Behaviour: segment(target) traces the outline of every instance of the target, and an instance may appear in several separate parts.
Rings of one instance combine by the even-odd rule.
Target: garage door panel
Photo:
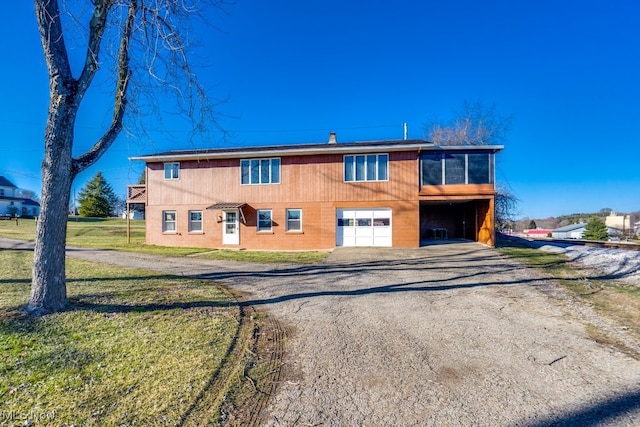
[[[336,242],[337,246],[392,246],[392,233],[391,224],[392,212],[390,208],[368,209],[348,209],[338,209],[336,213],[337,221]]]

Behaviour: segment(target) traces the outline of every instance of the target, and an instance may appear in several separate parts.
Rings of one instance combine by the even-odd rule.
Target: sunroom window
[[[493,153],[483,152],[457,152],[434,153],[430,152],[422,153],[420,157],[420,179],[421,185],[494,184],[494,157]]]

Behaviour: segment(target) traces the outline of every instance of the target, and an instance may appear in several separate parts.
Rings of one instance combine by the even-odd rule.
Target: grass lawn
[[[328,252],[322,251],[305,251],[297,252],[218,250],[213,250],[209,248],[188,248],[145,245],[145,220],[131,220],[131,243],[127,243],[126,219],[113,218],[106,219],[90,218],[70,218],[68,222],[67,239],[67,246],[92,247],[170,256],[197,256],[208,259],[272,263],[294,263],[305,264],[318,262],[328,257]],[[35,219],[19,219],[17,226],[15,220],[8,220],[0,221],[0,236],[10,238],[33,241],[35,237]]]
[[[536,249],[516,246],[504,246],[499,248],[500,252],[530,267],[543,269],[546,274],[554,279],[575,298],[593,307],[600,316],[610,319],[625,329],[636,340],[640,340],[640,287],[615,280],[592,278],[599,274],[588,271],[568,261],[567,257],[562,254],[548,252]],[[592,327],[589,331],[593,339],[602,343],[614,345],[623,351],[640,360],[640,355],[620,343],[614,342],[608,337]]]
[[[68,292],[71,304],[68,311],[37,318],[25,317],[18,308],[28,300],[32,252],[2,250],[0,257],[0,425],[21,425],[30,419],[36,425],[164,425],[217,423],[220,405],[233,382],[242,376],[246,353],[253,331],[238,307],[224,290],[214,283],[132,270],[71,259],[67,260]]]

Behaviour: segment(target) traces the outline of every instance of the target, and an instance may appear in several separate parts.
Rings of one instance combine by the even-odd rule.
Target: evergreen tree
[[[94,178],[89,181],[81,190],[79,194],[78,201],[80,206],[79,211],[80,216],[85,217],[108,217],[113,211],[117,203],[118,199],[112,188],[107,182],[101,172],[99,171]]]
[[[531,229],[537,229],[537,225],[535,221],[533,220],[532,219],[529,223],[528,228]]]
[[[584,233],[583,234],[583,239],[590,240],[607,241],[609,237],[607,228],[604,222],[598,217],[594,217],[586,224]]]

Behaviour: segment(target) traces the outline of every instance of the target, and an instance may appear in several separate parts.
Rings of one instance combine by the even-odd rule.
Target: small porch
[[[146,206],[147,202],[147,198],[146,185],[137,184],[139,185],[128,185],[127,188],[126,209],[127,229],[127,243],[131,243],[131,234],[130,227],[131,213],[130,215],[132,205],[141,205]]]

